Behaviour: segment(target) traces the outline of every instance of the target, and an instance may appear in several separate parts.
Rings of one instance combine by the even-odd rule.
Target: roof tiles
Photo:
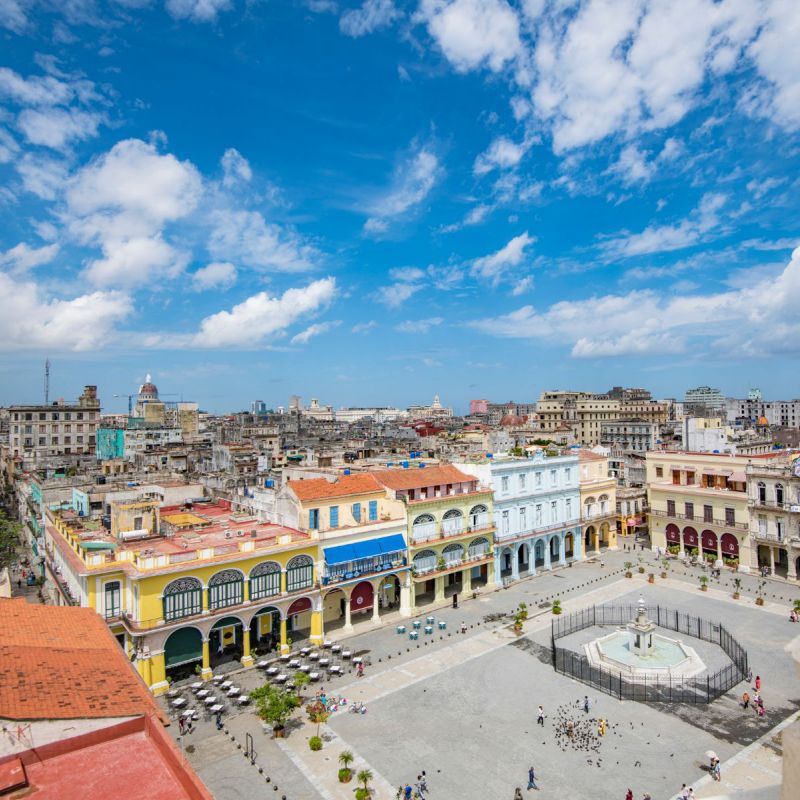
[[[472,483],[476,481],[476,477],[464,473],[452,465],[443,465],[443,466],[409,469],[395,469],[381,470],[371,474],[382,484],[393,490],[407,490],[426,487],[462,483]]]
[[[331,498],[353,495],[358,495],[381,492],[382,487],[371,473],[367,473],[348,475],[342,475],[331,481],[325,478],[319,478],[296,480],[290,481],[288,485],[301,502],[311,500]]]

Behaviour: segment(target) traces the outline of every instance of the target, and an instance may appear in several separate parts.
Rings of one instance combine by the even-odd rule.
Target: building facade
[[[684,407],[685,413],[691,413],[701,415],[710,412],[721,413],[725,413],[725,399],[722,395],[719,389],[706,386],[702,386],[686,390],[684,398]]]
[[[602,424],[620,419],[621,401],[607,396],[582,392],[544,391],[536,405],[536,412],[542,433],[554,431],[563,424],[567,424],[574,429],[577,440],[581,443],[590,447],[600,445]]]
[[[600,445],[615,450],[621,450],[641,453],[655,449],[658,438],[658,423],[637,419],[621,419],[616,421],[604,422],[601,427]]]
[[[545,456],[541,449],[530,458],[486,458],[483,463],[456,464],[460,470],[476,475],[482,483],[491,487],[494,493],[494,519],[495,523],[494,570],[496,585],[503,585],[554,567],[583,557],[580,513],[579,467],[577,456]]]
[[[728,423],[732,424],[743,419],[752,424],[763,424],[795,428],[800,426],[800,399],[788,400],[764,401],[759,392],[752,397],[744,399],[726,398],[725,403],[725,411]]]
[[[581,511],[580,515],[584,539],[583,550],[586,555],[596,552],[603,548],[617,549],[617,536],[616,479],[610,474],[609,456],[583,449],[578,452],[580,469],[579,482]]]

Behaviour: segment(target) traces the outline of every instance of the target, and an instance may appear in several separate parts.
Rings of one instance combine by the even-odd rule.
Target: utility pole
[[[49,405],[49,389],[50,367],[50,361],[47,357],[45,364],[44,388],[45,400],[45,405]]]

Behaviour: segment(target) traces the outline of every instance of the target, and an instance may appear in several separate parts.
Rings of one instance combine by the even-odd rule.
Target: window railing
[[[374,574],[389,571],[408,564],[402,550],[391,553],[387,553],[380,557],[359,560],[326,568],[323,583],[333,583],[356,578],[362,575]]]
[[[688,517],[683,514],[656,509],[651,508],[648,513],[652,515],[674,519],[678,519],[697,523],[702,522],[697,517]],[[738,530],[749,530],[749,524],[736,522],[732,523],[719,518],[715,518],[711,521],[707,520],[702,520],[703,524],[713,525],[719,527],[725,527]]]

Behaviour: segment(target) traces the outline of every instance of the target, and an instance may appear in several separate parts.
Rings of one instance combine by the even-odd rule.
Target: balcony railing
[[[490,552],[474,556],[470,556],[460,559],[454,559],[446,561],[444,567],[439,567],[438,563],[434,562],[433,564],[426,563],[421,565],[413,564],[414,578],[429,577],[433,575],[446,573],[454,569],[461,569],[465,567],[470,567],[486,561],[492,560],[494,557]]]
[[[800,513],[800,501],[790,502],[779,502],[776,500],[768,499],[748,498],[748,506],[751,507],[763,508],[771,510],[783,510],[792,513]]]
[[[364,576],[379,574],[383,572],[389,572],[407,566],[407,559],[399,554],[391,554],[393,558],[387,558],[387,560],[370,566],[359,563],[349,562],[346,568],[334,571],[330,570],[326,570],[326,574],[322,578],[322,585],[324,586],[354,579]]]
[[[422,543],[434,540],[451,538],[484,532],[492,530],[494,527],[490,520],[485,525],[479,526],[462,525],[458,526],[441,526],[437,527],[434,523],[426,523],[412,527],[412,539],[414,543]]]
[[[700,525],[712,525],[716,527],[722,527],[734,530],[741,530],[745,531],[749,530],[749,523],[732,522],[716,518],[712,519],[708,519],[695,515],[689,516],[675,512],[670,512],[658,509],[651,508],[648,513],[655,516],[691,522]]]
[[[506,541],[510,539],[523,538],[551,533],[567,528],[573,527],[581,523],[581,519],[575,518],[566,521],[544,525],[538,525],[527,529],[523,531],[514,531],[502,532],[498,529],[495,533],[495,541]]]

